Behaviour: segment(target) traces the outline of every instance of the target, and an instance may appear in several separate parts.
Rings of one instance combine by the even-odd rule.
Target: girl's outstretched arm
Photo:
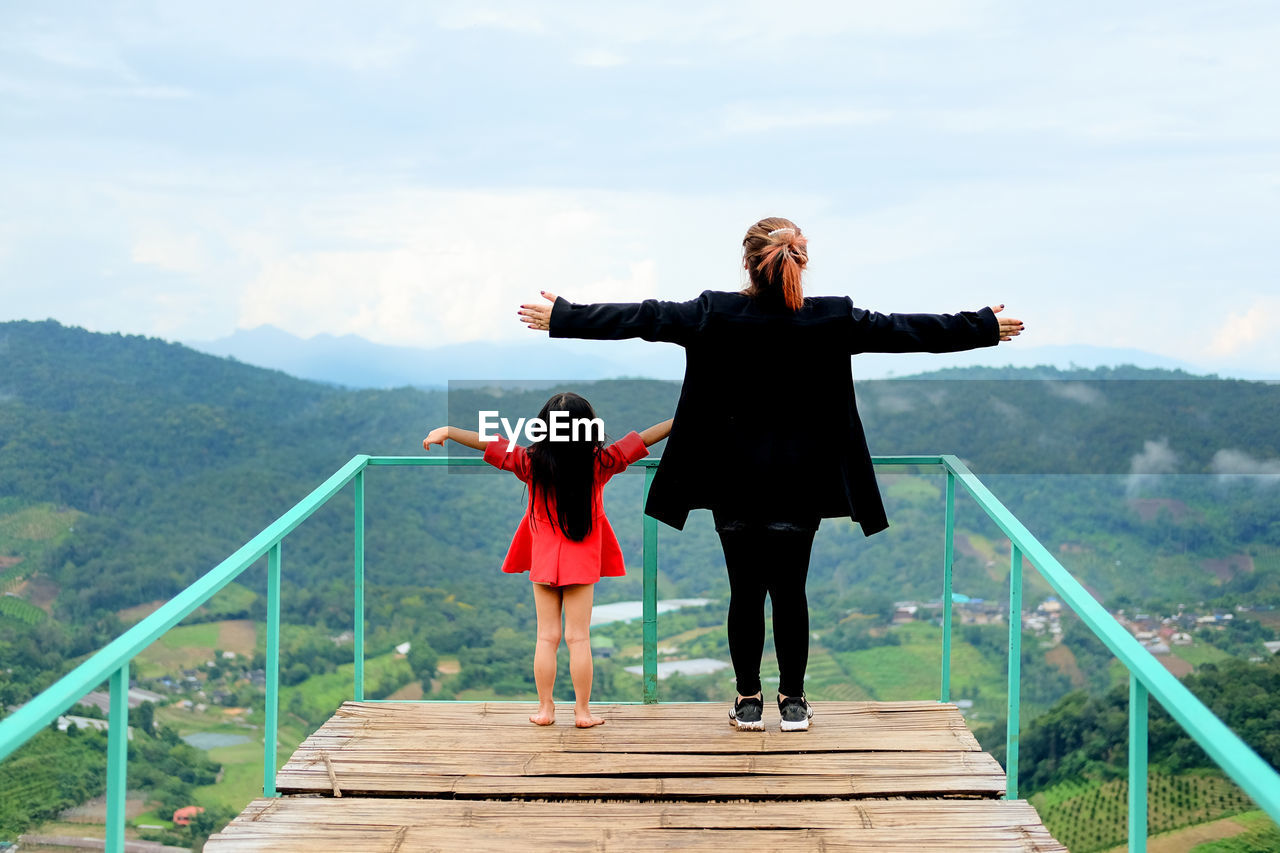
[[[650,427],[639,433],[641,439],[647,448],[667,437],[671,430],[673,419],[669,419],[660,423]]]
[[[424,450],[429,450],[430,445],[437,444],[443,446],[445,440],[448,439],[474,449],[481,450],[486,449],[486,443],[481,440],[477,432],[450,426],[443,426],[432,430],[423,442]]]

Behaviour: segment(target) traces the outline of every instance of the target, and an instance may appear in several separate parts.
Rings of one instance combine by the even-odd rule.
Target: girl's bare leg
[[[563,606],[565,618],[565,638],[570,657],[570,671],[575,693],[575,725],[581,729],[603,724],[605,720],[591,714],[589,703],[593,677],[593,664],[590,645],[589,627],[594,590],[594,584],[577,584],[563,588]]]
[[[538,583],[532,583],[537,620],[537,636],[534,659],[534,675],[539,701],[539,711],[529,717],[530,721],[538,725],[546,726],[554,723],[555,711],[553,692],[557,666],[556,657],[561,638],[562,594],[561,589]]]

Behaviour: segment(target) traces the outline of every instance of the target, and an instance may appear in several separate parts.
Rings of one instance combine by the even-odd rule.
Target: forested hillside
[[[47,505],[46,519],[72,519],[54,540],[4,539],[8,579],[43,575],[61,633],[37,644],[47,657],[81,654],[118,629],[114,611],[170,596],[219,561],[355,454],[418,454],[425,431],[445,418],[493,407],[513,417],[536,414],[547,388],[437,391],[344,391],[140,337],[95,334],[49,322],[0,324],[0,508],[7,514]],[[860,406],[874,454],[956,452],[1103,600],[1238,596],[1274,602],[1280,589],[1279,477],[1238,475],[1268,469],[1280,455],[1279,386],[1134,369],[1082,371],[965,369],[935,379],[868,382],[858,385]],[[530,613],[515,617],[526,590],[493,574],[521,509],[521,484],[499,471],[379,468],[368,477],[368,570],[372,597],[425,588],[446,589],[461,601],[489,601],[484,624],[529,621]],[[895,599],[936,595],[941,554],[941,480],[884,474],[883,483],[893,528],[868,540],[848,521],[828,520],[816,544],[810,587],[816,610],[881,612]],[[350,499],[341,495],[286,542],[285,620],[341,628],[350,624]],[[686,531],[660,533],[663,594],[720,596],[725,590],[718,547],[704,513],[696,513]],[[675,382],[613,381],[574,385],[594,403],[614,437],[669,416],[679,391]],[[970,595],[999,597],[1007,581],[997,530],[961,498],[956,585]],[[641,476],[631,474],[612,486],[607,501],[627,554],[638,559]],[[635,577],[600,588],[604,600],[636,595]],[[1030,576],[1030,593],[1046,589]],[[243,581],[258,590],[261,574]]]
[[[225,557],[356,454],[418,455],[426,430],[447,420],[472,427],[479,409],[495,409],[512,418],[534,416],[553,386],[456,387],[450,391],[353,391],[301,380],[150,338],[95,334],[50,322],[0,324],[0,595],[0,706],[20,703]],[[1160,613],[1234,611],[1238,619],[1196,632],[1197,645],[1176,651],[1185,667],[1262,656],[1280,621],[1264,608],[1280,605],[1280,433],[1274,429],[1280,386],[1130,368],[1081,371],[964,369],[912,379],[858,383],[860,408],[873,454],[958,454],[1105,605]],[[529,654],[534,618],[525,581],[496,571],[525,500],[520,482],[492,469],[380,468],[367,471],[368,695],[411,689],[439,697],[530,696]],[[941,574],[944,482],[936,473],[883,470],[880,481],[893,527],[869,540],[847,519],[826,520],[815,543],[809,588],[815,638],[808,681],[814,698],[918,698],[935,690],[939,631],[926,620],[890,627],[895,601],[937,598]],[[1104,650],[1068,616],[1061,644],[1028,633],[1023,648],[1023,715],[1028,723],[1073,689],[1086,687],[1026,734],[1028,787],[1055,798],[1056,819],[1075,827],[1083,800],[1108,809],[1119,743],[1109,689],[1118,677]],[[285,742],[300,740],[349,693],[352,504],[346,492],[284,541],[282,676]],[[207,695],[216,705],[260,708],[261,628],[265,572],[254,569],[138,660],[137,676],[151,686],[198,665],[200,678],[172,696]],[[659,595],[708,597],[710,606],[663,616],[661,641],[689,657],[725,658],[723,561],[707,513],[699,512],[683,532],[659,531]],[[953,653],[954,688],[983,744],[1000,749],[1005,627],[959,625]],[[1009,551],[998,530],[961,492],[957,504],[955,589],[975,599],[1005,599]],[[561,384],[589,397],[614,438],[672,415],[678,383],[620,380]],[[639,679],[623,668],[638,653],[639,625],[618,622],[592,631],[619,653],[597,663],[596,696],[634,700]],[[611,484],[605,500],[631,567],[639,565],[642,475],[635,471]],[[261,778],[251,751],[231,764],[232,782],[200,789],[199,798],[228,813],[238,810]],[[665,698],[723,699],[719,676],[672,676],[661,685]],[[639,598],[639,571],[599,585],[597,602]],[[170,706],[160,709],[165,723],[193,732],[216,724]],[[1025,599],[1030,610],[1050,589],[1028,571]],[[1245,807],[1215,792],[1213,815]],[[406,638],[414,642],[407,659],[390,651]],[[1170,775],[1169,791],[1183,791],[1190,782]],[[787,415],[786,389],[779,389],[778,417]],[[1100,828],[1088,843],[1103,845],[1110,836]]]

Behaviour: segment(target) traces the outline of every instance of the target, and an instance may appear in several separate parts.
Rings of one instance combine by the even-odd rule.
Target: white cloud
[[[1247,477],[1263,477],[1272,478],[1280,476],[1280,459],[1259,459],[1246,452],[1233,449],[1222,449],[1216,452],[1210,464],[1210,470],[1224,479],[1229,480]],[[1258,481],[1270,484],[1274,481]]]
[[[1081,382],[1065,382],[1051,381],[1046,384],[1046,388],[1050,394],[1085,405],[1095,405],[1104,401],[1104,395],[1093,385]]]
[[[1131,475],[1149,475],[1172,474],[1177,470],[1179,455],[1171,449],[1167,438],[1163,438],[1158,441],[1148,440],[1144,441],[1143,450],[1131,457]]]
[[[1259,299],[1243,311],[1229,314],[1222,321],[1207,348],[1207,354],[1214,357],[1235,356],[1261,340],[1273,341],[1280,333],[1280,301],[1272,299]]]
[[[739,202],[614,193],[531,190],[512,192],[400,190],[329,198],[323,206],[300,211],[296,219],[282,225],[284,243],[257,243],[247,239],[228,240],[252,255],[257,272],[240,293],[237,325],[244,328],[269,323],[298,335],[356,333],[388,344],[425,345],[519,337],[528,333],[517,321],[516,308],[547,290],[577,301],[633,301],[651,297],[689,299],[705,287],[737,287],[736,240],[721,225],[716,250],[701,244],[691,223],[707,220],[729,224],[732,232],[744,230],[754,217],[733,215]],[[682,213],[677,224],[663,224],[676,209]]]
[[[981,0],[912,0],[896,3],[752,0],[638,5],[487,0],[472,3],[312,0],[186,4],[147,0],[25,10],[0,4],[0,110],[16,119],[0,139],[0,302],[9,312],[149,333],[175,328],[194,339],[223,336],[232,322],[271,321],[299,333],[357,331],[389,342],[521,335],[505,307],[544,287],[579,298],[687,297],[705,287],[734,288],[742,229],[762,213],[792,216],[812,239],[811,291],[849,294],[865,307],[889,311],[951,311],[1002,300],[1029,328],[1013,347],[1052,344],[1140,348],[1220,369],[1280,370],[1274,224],[1280,216],[1280,112],[1270,106],[1280,60],[1280,14],[1262,4],[1221,11],[1185,0],[1157,5],[1015,6]],[[792,155],[783,169],[771,162],[781,142]],[[194,289],[209,295],[182,317]]]
[[[1163,438],[1158,441],[1148,440],[1144,441],[1143,450],[1131,457],[1130,474],[1126,481],[1126,490],[1131,495],[1135,494],[1144,483],[1152,482],[1157,476],[1176,473],[1180,458],[1179,454],[1171,449],[1167,438]]]

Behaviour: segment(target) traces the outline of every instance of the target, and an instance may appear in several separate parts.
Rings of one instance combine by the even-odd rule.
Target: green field
[[[352,698],[354,685],[354,664],[343,664],[332,672],[311,677],[297,685],[281,688],[280,704],[282,717],[285,712],[295,713],[306,719],[325,719],[333,713],[342,702]],[[404,658],[390,653],[365,660],[365,698],[383,698],[413,679],[412,669]]]
[[[1215,663],[1232,658],[1228,653],[1202,641],[1197,641],[1193,645],[1185,646],[1173,645],[1170,652],[1188,663],[1197,668],[1207,663]]]
[[[33,565],[50,550],[65,541],[78,521],[84,514],[74,510],[59,510],[55,505],[46,503],[21,507],[15,499],[5,499],[0,505],[0,558],[16,558],[17,562],[0,559],[0,593],[8,591],[27,575]]]
[[[938,698],[941,685],[942,628],[923,622],[913,622],[894,627],[891,631],[901,639],[901,645],[889,645],[849,652],[837,652],[830,655],[844,670],[846,683],[861,697],[884,701],[916,700]],[[951,675],[952,697],[974,697],[974,711],[967,715],[972,719],[981,719],[998,715],[1004,707],[1005,670],[1002,661],[987,658],[975,646],[953,637],[951,657]]]
[[[1075,853],[1093,853],[1123,844],[1127,837],[1127,809],[1128,781],[1122,779],[1105,782],[1066,782],[1032,795],[1029,799],[1053,835]],[[1153,769],[1148,776],[1148,830],[1151,835],[1255,809],[1252,801],[1220,773],[1209,772],[1172,775]]]
[[[1192,848],[1191,853],[1268,853],[1272,851],[1280,850],[1280,828],[1264,812],[1257,810],[1236,816],[1234,821],[1247,827],[1244,832],[1227,838],[1203,843]]]
[[[192,625],[180,625],[170,629],[156,641],[167,649],[198,648],[206,648],[212,651],[217,645],[219,630],[218,623],[204,623]]]
[[[43,621],[47,618],[45,612],[39,608],[20,598],[10,595],[0,595],[0,616],[11,618],[29,625],[33,625]]]
[[[219,709],[211,708],[200,714],[169,706],[157,712],[158,719],[184,735],[200,732],[243,735],[251,738],[251,742],[210,749],[208,755],[223,766],[221,782],[195,789],[197,804],[241,811],[254,798],[262,796],[263,779],[262,710],[260,705],[252,709],[247,719],[227,719]],[[291,707],[321,719],[331,715],[342,702],[352,697],[354,665],[347,664],[332,673],[314,676],[294,686],[281,688],[281,706],[277,754],[278,766],[282,766],[312,728],[289,711]],[[406,661],[390,653],[366,660],[366,693],[371,699],[393,691],[376,689],[394,683],[406,683],[413,678]]]
[[[35,556],[50,547],[63,541],[84,513],[73,510],[60,509],[48,502],[19,508],[7,503],[0,513],[0,555],[13,554],[23,556]]]
[[[157,678],[167,675],[176,675],[185,669],[202,669],[213,656],[217,646],[220,627],[217,622],[191,625],[180,625],[170,629],[136,657],[134,664],[138,676],[142,678]]]

